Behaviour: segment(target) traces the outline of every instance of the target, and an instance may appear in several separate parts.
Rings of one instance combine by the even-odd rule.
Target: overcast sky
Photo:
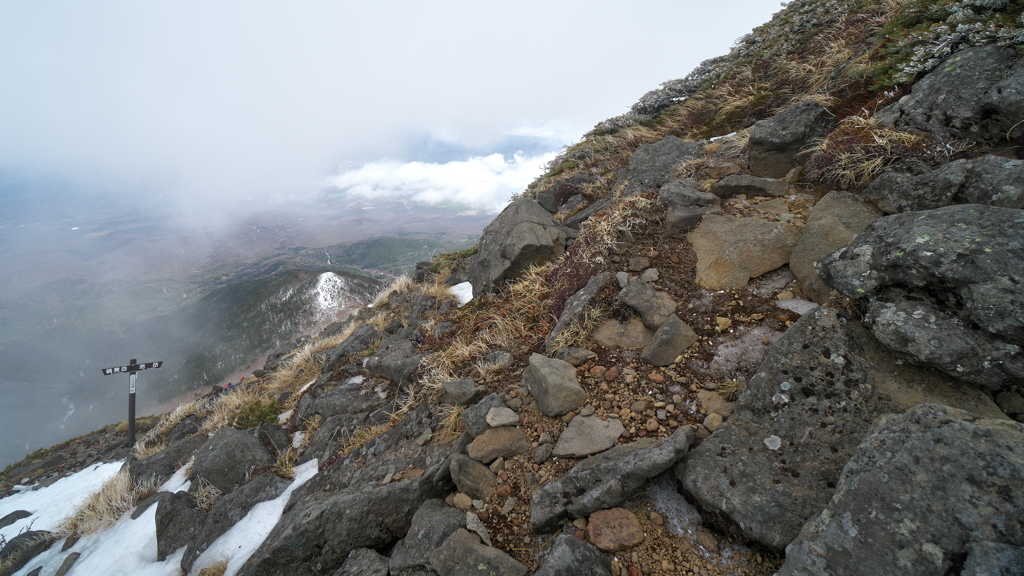
[[[367,178],[391,178],[377,189],[403,187],[402,169],[416,182],[441,182],[433,195],[444,195],[445,182],[458,188],[461,165],[478,191],[488,169],[502,182],[498,192],[463,192],[471,205],[474,194],[500,195],[534,176],[529,167],[543,164],[543,154],[579,137],[601,120],[623,113],[643,94],[666,80],[682,77],[704,59],[726,53],[736,39],[770,18],[780,3],[766,0],[496,1],[217,1],[3,0],[0,13],[0,173],[58,175],[104,188],[193,199],[223,198],[231,201],[314,190],[340,178],[365,193],[376,188]],[[521,143],[533,147],[515,159],[507,148]],[[343,171],[354,162],[365,162],[357,177]],[[500,151],[506,160],[486,158]],[[413,169],[402,164],[419,160]]]

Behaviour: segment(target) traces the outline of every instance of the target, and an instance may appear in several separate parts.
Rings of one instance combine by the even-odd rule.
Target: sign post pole
[[[104,375],[109,375],[125,373],[129,374],[128,435],[128,447],[133,448],[135,444],[135,401],[137,372],[143,370],[161,368],[163,361],[139,364],[136,359],[131,359],[128,365],[108,368],[104,368],[101,370]]]

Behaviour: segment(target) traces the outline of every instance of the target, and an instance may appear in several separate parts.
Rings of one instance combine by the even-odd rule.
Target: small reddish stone
[[[445,499],[446,504],[453,507],[455,506],[454,502],[454,498],[456,494],[456,493],[453,492],[448,495]]]
[[[628,576],[643,576],[641,569],[634,565],[632,565],[627,568],[627,572]]]
[[[610,382],[617,378],[620,372],[619,368],[616,366],[614,366],[606,371],[604,375],[605,380]]]
[[[600,378],[605,376],[607,371],[606,367],[600,365],[592,367],[589,372],[592,377],[596,378]]]
[[[499,497],[504,498],[510,497],[513,491],[511,485],[507,484],[500,484],[496,489],[496,493]]]
[[[503,470],[498,473],[499,478],[503,481],[507,481],[509,476],[508,475],[507,471]]]
[[[542,433],[546,430],[542,424],[537,424],[536,426],[535,424],[535,429],[538,434]]]
[[[647,249],[646,256],[650,258],[656,258],[659,254],[659,252],[655,249],[652,247]]]
[[[622,508],[614,508],[607,510],[601,510],[593,513],[590,517],[586,530],[588,537],[592,544],[600,550],[607,552],[617,552],[629,549],[643,542],[644,538],[643,530],[637,517],[631,512]]]
[[[583,531],[581,530],[577,530],[574,534],[579,540],[584,541],[585,541],[585,536]]]
[[[669,258],[673,264],[679,264],[681,260],[680,259],[679,257],[673,254]]]
[[[665,382],[665,377],[661,374],[656,372],[653,372],[648,375],[648,379],[652,382],[659,384]]]

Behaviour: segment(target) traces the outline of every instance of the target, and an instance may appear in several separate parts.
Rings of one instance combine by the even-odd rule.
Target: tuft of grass
[[[228,563],[227,559],[213,564],[209,565],[199,570],[196,576],[223,576],[227,569]]]
[[[339,458],[344,457],[356,450],[360,449],[371,441],[389,430],[394,426],[394,421],[374,426],[360,427],[353,431],[346,439],[334,458]]]
[[[218,395],[213,401],[207,416],[200,427],[200,433],[208,435],[238,419],[240,411],[245,405],[259,405],[271,402],[271,395],[264,386],[257,385],[249,385]]]
[[[278,420],[278,407],[276,401],[263,402],[259,400],[254,400],[238,407],[237,411],[229,415],[228,420],[228,425],[238,429],[246,429],[263,424],[277,424]]]
[[[746,387],[746,381],[742,380],[726,380],[716,386],[716,391],[728,401],[736,401],[741,393]]]
[[[434,438],[440,441],[449,443],[453,442],[461,435],[460,428],[462,414],[465,408],[461,406],[450,405],[446,405],[441,408],[441,412],[444,418],[440,430],[435,434]]]
[[[89,534],[107,527],[133,508],[142,500],[155,493],[158,486],[156,479],[151,477],[140,484],[134,484],[127,469],[123,469],[108,480],[67,518],[62,521],[55,531],[59,539],[74,533]]]
[[[371,304],[371,308],[377,308],[385,304],[392,293],[403,293],[409,291],[414,285],[412,279],[407,275],[402,275],[394,280],[391,284],[378,293]]]
[[[206,479],[199,477],[198,484],[194,496],[198,507],[202,510],[206,511],[210,511],[223,494],[222,492]]]
[[[587,308],[579,318],[564,330],[558,334],[554,341],[554,350],[564,347],[575,346],[581,343],[599,326],[610,316],[610,309],[605,306],[601,306],[596,308]]]
[[[207,404],[207,399],[200,398],[180,405],[166,415],[135,444],[134,451],[137,458],[143,459],[163,450],[166,446],[165,438],[170,431],[190,415],[202,414]]]

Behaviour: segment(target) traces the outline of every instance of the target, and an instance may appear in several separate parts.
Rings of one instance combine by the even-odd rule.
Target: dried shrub
[[[138,484],[134,483],[126,467],[109,479],[67,518],[60,523],[55,532],[59,539],[74,533],[87,534],[103,529],[112,524],[127,512],[134,508],[140,501],[155,493],[158,486],[157,481],[154,477],[149,477]]]

